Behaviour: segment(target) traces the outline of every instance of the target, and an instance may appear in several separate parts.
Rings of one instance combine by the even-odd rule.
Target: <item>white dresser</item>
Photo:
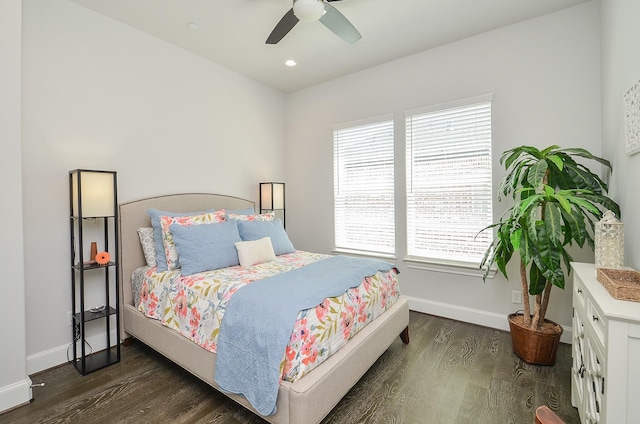
[[[571,390],[572,405],[578,409],[582,423],[606,423],[611,424],[640,423],[640,303],[616,300],[607,291],[596,279],[596,272],[594,264],[572,263],[573,287],[573,330],[572,353],[573,360]]]

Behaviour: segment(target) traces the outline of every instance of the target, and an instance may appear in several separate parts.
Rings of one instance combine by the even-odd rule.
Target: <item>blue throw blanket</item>
[[[258,281],[243,287],[237,291],[229,301],[221,325],[217,345],[215,380],[221,389],[227,392],[244,395],[260,414],[267,416],[275,413],[280,377],[280,366],[299,311],[315,307],[328,297],[335,297],[360,284],[364,277],[373,275],[378,271],[387,271],[395,265],[379,260],[335,256],[308,265],[304,267]]]

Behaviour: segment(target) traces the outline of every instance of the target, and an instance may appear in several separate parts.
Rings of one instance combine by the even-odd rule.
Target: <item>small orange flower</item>
[[[96,254],[95,261],[100,265],[106,265],[109,263],[110,259],[110,255],[109,253],[105,251],[106,252],[101,252]]]

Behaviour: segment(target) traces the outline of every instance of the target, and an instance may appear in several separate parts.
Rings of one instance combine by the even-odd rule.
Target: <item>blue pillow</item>
[[[239,260],[235,243],[241,241],[236,221],[228,221],[226,222],[185,226],[177,224],[173,224],[169,226],[178,253],[182,276],[191,275],[200,272],[239,265]]]
[[[205,211],[181,213],[167,212],[151,208],[148,208],[147,212],[151,220],[155,245],[156,253],[157,272],[167,271],[168,268],[165,251],[163,243],[162,230],[160,219],[161,216],[169,216],[174,217],[198,215],[213,212],[217,209],[209,209]]]
[[[240,235],[243,241],[247,241],[258,240],[264,237],[269,237],[271,240],[275,254],[280,255],[294,252],[295,248],[289,239],[284,229],[281,219],[276,219],[272,221],[244,221],[238,220],[237,223]]]

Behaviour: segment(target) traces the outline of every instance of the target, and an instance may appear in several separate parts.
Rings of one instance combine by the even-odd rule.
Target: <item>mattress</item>
[[[133,283],[140,286],[139,294],[134,293],[140,311],[150,318],[158,321],[211,352],[216,352],[218,334],[228,301],[237,290],[247,284],[327,258],[327,255],[298,251],[278,256],[276,260],[246,268],[237,266],[205,272],[183,277],[178,271],[155,272],[155,267],[136,270],[138,281]],[[296,381],[327,359],[370,322],[392,306],[399,297],[397,271],[393,269],[363,279],[360,285],[349,290],[340,296],[326,299],[314,308],[300,311],[280,366],[282,379],[291,382]]]

